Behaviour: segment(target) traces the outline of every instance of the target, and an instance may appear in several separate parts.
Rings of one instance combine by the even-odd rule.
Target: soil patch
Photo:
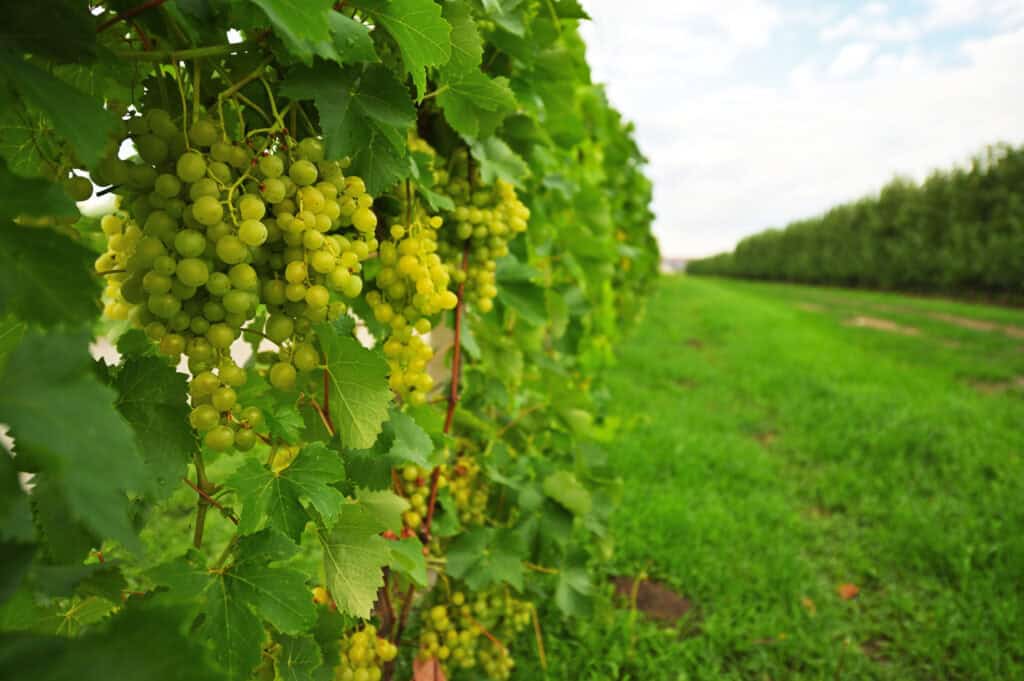
[[[909,336],[916,336],[921,333],[917,328],[898,324],[890,320],[880,318],[865,316],[856,316],[845,321],[844,325],[872,329]]]
[[[655,622],[668,626],[676,624],[694,610],[694,603],[663,583],[646,579],[637,582],[637,578],[628,576],[615,576],[610,579],[614,585],[616,595],[630,607],[633,607],[634,591],[636,609]]]
[[[685,341],[685,344],[690,347],[699,350],[704,347],[704,342],[699,339],[695,338],[690,338]]]
[[[797,308],[805,311],[814,312],[822,312],[826,309],[821,304],[809,302],[800,302],[796,304]]]
[[[980,393],[988,395],[1002,393],[1013,389],[1024,390],[1024,376],[1019,376],[1009,380],[997,381],[975,380],[971,381],[971,386]]]
[[[763,447],[769,447],[778,439],[778,434],[773,431],[763,431],[755,434],[755,438]]]
[[[696,380],[689,378],[680,378],[675,381],[676,386],[687,390],[695,388],[697,384]]]
[[[1011,338],[1020,339],[1024,339],[1024,327],[1017,326],[992,322],[942,313],[932,313],[928,316],[935,320],[951,324],[963,328],[976,331],[989,332],[999,332]]]
[[[890,661],[887,652],[892,640],[883,635],[872,638],[861,644],[861,651],[874,662],[879,663],[886,663]]]

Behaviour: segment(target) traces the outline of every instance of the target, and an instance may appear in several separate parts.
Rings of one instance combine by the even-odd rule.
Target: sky
[[[824,212],[831,206],[876,192],[897,174],[923,180],[930,170],[968,163],[970,157],[996,141],[1024,144],[1024,0],[909,0],[886,2],[783,0],[581,0],[593,20],[582,27],[595,82],[604,83],[612,103],[636,126],[638,143],[649,160],[649,173],[654,183],[655,230],[664,256],[699,257],[731,249],[744,236]]]

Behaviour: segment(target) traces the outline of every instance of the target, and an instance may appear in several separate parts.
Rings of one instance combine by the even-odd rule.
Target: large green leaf
[[[314,101],[320,118],[320,125],[325,138],[326,154],[332,158],[351,157],[352,172],[362,176],[371,192],[376,193],[391,186],[395,181],[408,174],[405,145],[407,133],[415,121],[415,112],[406,88],[382,65],[343,68],[327,62],[317,62],[314,66],[293,68],[280,88],[281,93],[293,99]]]
[[[40,334],[29,331],[12,354],[0,382],[0,421],[9,424],[18,454],[16,465],[39,471],[63,494],[72,517],[86,525],[99,536],[114,538],[133,547],[138,545],[129,517],[128,491],[150,493],[151,485],[137,450],[134,433],[115,408],[116,393],[96,379],[87,350],[88,338],[85,334]]]
[[[312,674],[322,663],[322,655],[319,645],[316,640],[311,637],[296,637],[284,636],[279,639],[281,648],[275,659],[277,678],[283,681],[312,681]]]
[[[351,5],[369,14],[376,23],[384,28],[397,44],[407,71],[411,76],[420,97],[425,93],[426,81],[425,67],[445,64],[451,57],[451,27],[442,17],[441,6],[433,0],[351,0]]]
[[[197,445],[188,421],[189,410],[186,401],[186,377],[176,371],[163,360],[153,357],[129,358],[116,377],[115,385],[120,395],[116,406],[134,430],[139,449],[151,475],[157,497],[164,498],[180,486],[192,453]]]
[[[248,459],[225,484],[236,490],[243,507],[238,531],[249,534],[261,528],[266,518],[269,525],[297,542],[309,517],[300,500],[307,500],[325,522],[332,523],[344,502],[344,497],[332,485],[345,477],[344,467],[339,455],[321,443],[311,443],[302,449],[288,467],[276,473],[255,459]]]
[[[328,588],[340,611],[365,619],[370,617],[378,590],[383,584],[382,567],[390,561],[389,543],[378,534],[388,527],[381,522],[374,510],[363,504],[353,502],[343,507],[339,521],[331,531],[320,534],[324,557],[324,570]]]
[[[213,670],[197,638],[185,634],[181,626],[184,618],[182,612],[149,606],[144,609],[130,607],[112,619],[109,625],[79,638],[6,633],[0,636],[0,672],[5,678],[53,681],[72,681],[78,679],[115,679],[127,681],[222,681],[223,676]]]
[[[451,74],[444,72],[438,102],[444,112],[446,119],[454,129],[468,139],[491,135],[503,117],[515,108],[515,99],[506,79],[500,78],[492,79],[478,70]]]
[[[79,213],[74,203],[59,186],[40,178],[23,178],[11,172],[5,159],[0,158],[0,220],[14,219],[20,215],[45,216],[78,217]]]
[[[502,179],[520,187],[523,181],[529,174],[529,167],[524,160],[509,147],[507,143],[495,136],[488,139],[471,144],[471,152],[480,164],[481,175],[485,183],[492,183],[497,179]]]
[[[311,44],[329,41],[329,13],[332,13],[333,0],[250,0],[266,13],[274,27],[285,39],[290,48],[298,52],[296,56],[308,61],[312,59]]]
[[[463,0],[455,0],[444,3],[443,8],[443,15],[445,19],[451,26],[451,56],[449,60],[444,66],[444,70],[449,73],[455,74],[479,70],[483,52],[483,47],[480,35],[472,16],[471,9],[468,3]]]
[[[0,74],[6,77],[25,101],[46,115],[58,134],[71,143],[85,165],[91,166],[99,161],[119,123],[115,116],[104,109],[102,101],[84,93],[51,75],[45,71],[11,53],[0,52]]]
[[[316,332],[326,359],[326,369],[328,376],[329,410],[332,421],[344,447],[356,449],[366,449],[373,445],[388,414],[388,406],[391,401],[391,392],[387,382],[387,364],[380,355],[361,346],[357,340],[350,336],[340,336],[328,325],[323,324],[316,327]]]
[[[20,227],[0,220],[0,315],[11,313],[25,321],[51,326],[62,323],[77,325],[93,320],[99,312],[99,286],[90,274],[95,255],[68,237],[47,229]]]
[[[523,589],[523,571],[522,562],[525,549],[511,532],[503,532],[490,528],[480,527],[459,536],[450,546],[447,557],[447,574],[457,579],[463,579],[470,588],[476,590],[498,583],[506,583],[517,589]]]

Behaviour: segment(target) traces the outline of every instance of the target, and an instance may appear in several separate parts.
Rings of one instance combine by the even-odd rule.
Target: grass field
[[[672,629],[659,628],[621,610],[602,609],[593,620],[547,634],[552,679],[1024,679],[1024,380],[1024,311],[874,293],[676,277],[664,279],[642,325],[621,350],[621,361],[610,377],[613,411],[628,425],[608,450],[626,486],[615,524],[617,552],[609,573],[646,573],[667,583],[694,604],[690,616]],[[840,597],[842,583],[859,587],[856,598]]]

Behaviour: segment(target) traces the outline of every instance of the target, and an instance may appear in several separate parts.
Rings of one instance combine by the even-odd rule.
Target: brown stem
[[[478,621],[471,615],[467,615],[468,618],[481,632],[486,637],[497,647],[503,651],[507,651],[506,647],[490,632]]]
[[[332,435],[335,431],[334,425],[330,415],[329,402],[329,372],[325,366],[323,373],[323,388],[324,392],[323,401],[323,416],[325,419],[325,424]]]
[[[408,618],[415,590],[414,585],[410,584],[403,600],[402,608],[400,614],[396,629],[392,633],[391,642],[395,643],[400,640]]]
[[[238,525],[239,522],[233,513],[208,494],[208,493],[186,478],[182,478],[183,482],[193,489],[201,498],[201,503],[207,506],[211,506],[215,507],[223,513],[233,524]]]
[[[148,0],[140,5],[122,12],[104,22],[97,27],[96,32],[99,33],[122,21],[128,20],[148,10],[164,4],[167,0]]]
[[[461,335],[465,304],[464,300],[465,284],[465,275],[459,285],[457,294],[458,300],[455,311],[452,370],[450,385],[447,411],[443,430],[446,435],[450,432],[455,409],[459,399],[459,382],[461,366]],[[470,243],[468,239],[464,247],[461,268],[464,276],[468,269],[469,249]]]

